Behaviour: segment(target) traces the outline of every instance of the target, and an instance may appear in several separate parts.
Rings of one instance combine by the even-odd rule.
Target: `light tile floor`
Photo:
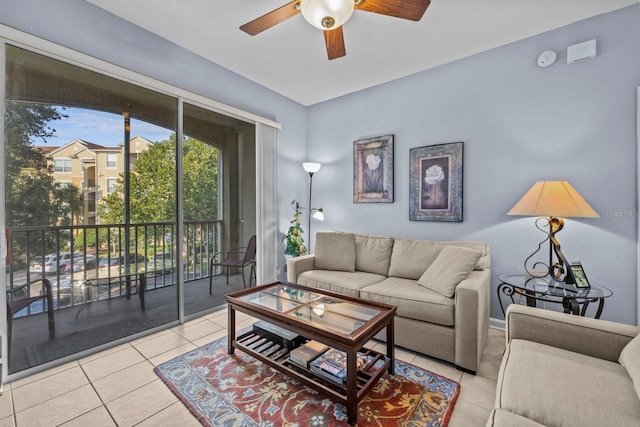
[[[155,366],[197,347],[227,335],[227,311],[223,310],[172,328],[13,382],[4,386],[4,392],[0,399],[0,427],[70,426],[196,426],[201,425],[152,371]],[[459,371],[449,364],[399,348],[395,357],[462,383],[461,392],[449,425],[453,427],[484,426],[493,406],[498,368],[505,347],[503,330],[490,329],[488,341],[477,376]],[[256,320],[242,313],[236,313],[237,330],[250,325]],[[384,350],[384,343],[375,343],[379,350]]]

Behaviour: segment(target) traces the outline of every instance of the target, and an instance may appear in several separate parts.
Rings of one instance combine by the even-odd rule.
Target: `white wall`
[[[522,263],[544,236],[534,228],[534,218],[508,217],[506,213],[535,181],[567,179],[603,217],[596,219],[568,220],[558,237],[569,260],[581,260],[591,282],[611,288],[615,294],[606,303],[603,318],[629,323],[636,323],[637,279],[636,274],[637,210],[635,91],[640,82],[640,57],[637,50],[640,37],[639,6],[633,6],[502,47],[396,81],[310,107],[308,127],[309,159],[323,163],[322,169],[314,176],[314,206],[324,206],[326,222],[312,224],[313,232],[334,229],[398,237],[453,240],[481,240],[489,242],[493,257],[492,318],[503,318],[496,299],[497,273],[522,270]],[[464,140],[464,223],[411,222],[408,218],[409,200],[409,148]],[[352,204],[352,144],[354,140],[393,133],[395,137],[395,204]],[[566,46],[596,38],[599,55],[594,59],[566,65]],[[545,69],[536,67],[537,55],[551,48],[560,54],[557,64]]]

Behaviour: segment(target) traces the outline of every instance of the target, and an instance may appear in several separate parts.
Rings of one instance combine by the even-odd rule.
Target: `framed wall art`
[[[413,221],[429,221],[462,222],[463,166],[463,142],[450,143],[428,146],[410,149],[410,189],[409,198],[410,206],[409,219]]]
[[[353,148],[353,203],[394,203],[394,184],[393,180],[394,174],[394,162],[393,153],[394,135],[387,135],[378,137],[354,141]]]

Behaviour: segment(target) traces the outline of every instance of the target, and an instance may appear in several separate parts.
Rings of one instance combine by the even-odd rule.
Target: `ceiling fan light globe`
[[[354,10],[355,4],[353,0],[301,0],[301,12],[306,21],[315,27],[324,30],[328,30],[337,28],[343,25],[351,16]]]

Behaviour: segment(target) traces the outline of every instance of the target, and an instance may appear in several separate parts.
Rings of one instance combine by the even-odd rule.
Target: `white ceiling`
[[[421,21],[415,22],[356,10],[343,29],[347,55],[331,61],[327,59],[322,32],[308,24],[300,14],[256,36],[250,36],[240,30],[239,26],[285,4],[291,0],[190,0],[186,1],[130,0],[86,0],[104,9],[195,53],[304,105],[310,105],[383,83],[603,13],[637,3],[635,0],[433,0]]]

